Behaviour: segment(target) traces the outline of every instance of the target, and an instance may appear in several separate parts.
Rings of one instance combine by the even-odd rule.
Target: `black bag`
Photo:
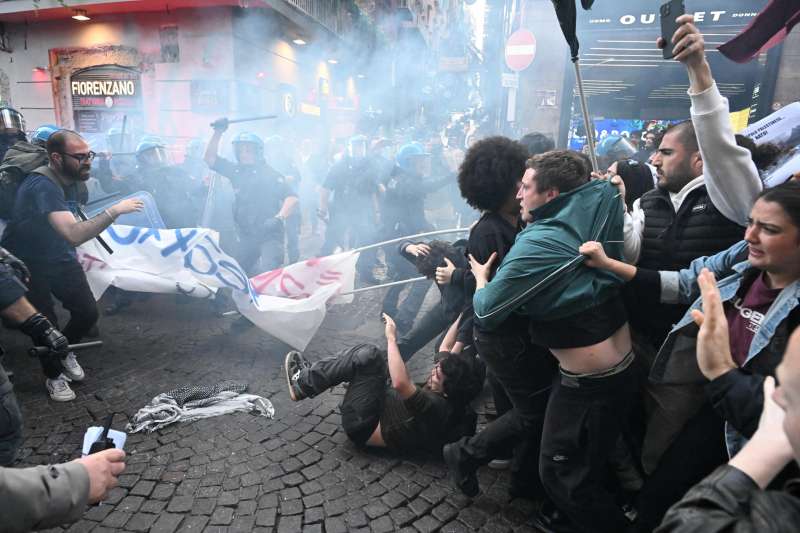
[[[24,179],[38,169],[48,165],[48,154],[44,147],[37,146],[24,141],[16,142],[7,152],[0,167],[0,219],[11,220],[18,188]],[[77,186],[77,200],[79,204],[84,205],[88,202],[88,189],[85,183],[79,182]],[[58,183],[53,176],[48,177]],[[44,172],[39,172],[45,175],[49,175]]]
[[[8,220],[12,217],[18,187],[25,177],[38,168],[48,163],[48,154],[44,148],[23,141],[19,141],[9,148],[0,167],[0,218]]]

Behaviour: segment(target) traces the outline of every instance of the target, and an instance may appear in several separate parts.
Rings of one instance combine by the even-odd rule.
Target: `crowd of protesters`
[[[517,140],[462,131],[455,125],[433,139],[350,136],[337,154],[308,140],[293,157],[285,139],[241,132],[232,139],[233,160],[218,155],[228,120],[217,120],[209,143],[190,142],[183,165],[169,165],[160,138],[141,138],[132,161],[109,154],[131,143],[118,131],[108,132],[108,150],[93,169],[94,152],[79,134],[45,125],[27,141],[22,128],[6,128],[8,150],[1,166],[0,196],[13,189],[0,256],[0,312],[7,327],[17,327],[41,347],[46,389],[54,401],[74,400],[70,384],[86,377],[69,346],[89,334],[99,317],[74,247],[96,237],[120,216],[141,211],[145,206],[135,193],[150,192],[166,227],[197,226],[215,219],[226,246],[251,276],[300,259],[300,232],[312,238],[324,228],[317,255],[433,230],[425,198],[442,198],[457,188],[461,198],[450,205],[450,221],[470,226],[468,238],[455,242],[412,238],[360,256],[356,271],[364,285],[424,275],[428,281],[411,285],[401,303],[401,286],[390,287],[382,303],[385,344],[360,344],[314,362],[293,350],[283,363],[290,399],[298,402],[348,382],[341,408],[343,430],[356,445],[382,447],[398,453],[428,452],[443,456],[454,488],[471,498],[481,493],[478,471],[484,465],[510,468],[509,495],[539,502],[532,522],[544,532],[796,531],[800,524],[800,503],[792,491],[800,450],[800,182],[787,175],[784,183],[765,189],[760,174],[781,151],[733,133],[728,104],[714,81],[704,51],[704,39],[686,15],[671,41],[657,44],[673,48],[689,75],[690,118],[662,130],[604,138],[599,146],[601,171],[581,152],[557,149],[549,137],[534,132]],[[55,504],[64,520],[75,517],[76,508],[101,498],[123,467],[119,455],[61,467],[79,488],[75,502]],[[12,464],[21,439],[21,419],[6,372],[0,367],[0,400],[6,427],[0,427],[0,464]],[[227,178],[230,189],[229,226],[207,210],[184,208],[209,194],[212,173]],[[37,480],[58,475],[45,470],[10,475],[1,470],[0,495],[15,492],[57,500],[63,492],[37,496]],[[433,365],[425,383],[414,384],[405,364],[430,342],[435,340]],[[478,432],[474,403],[486,383],[497,415]],[[124,194],[93,217],[75,217],[80,205],[112,193]],[[435,305],[417,317],[428,290],[434,282],[440,295]],[[52,297],[71,315],[61,333]],[[34,526],[54,525],[40,510],[28,512]]]

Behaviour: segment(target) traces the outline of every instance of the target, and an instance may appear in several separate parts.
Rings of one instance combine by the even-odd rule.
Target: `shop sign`
[[[102,65],[75,71],[71,77],[69,87],[73,110],[94,109],[129,108],[139,108],[141,99],[141,85],[139,72],[133,69],[114,65]]]

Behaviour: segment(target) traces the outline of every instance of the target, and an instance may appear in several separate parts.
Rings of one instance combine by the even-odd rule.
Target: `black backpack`
[[[0,166],[0,219],[11,220],[18,188],[24,179],[38,169],[48,165],[48,154],[44,147],[37,146],[24,141],[19,141],[9,148]],[[86,204],[88,200],[88,189],[85,183],[78,182],[78,204]]]
[[[18,187],[25,177],[38,168],[48,163],[48,155],[46,150],[42,147],[34,145],[24,141],[19,141],[9,148],[0,166],[0,218],[7,220],[11,219],[15,202]]]

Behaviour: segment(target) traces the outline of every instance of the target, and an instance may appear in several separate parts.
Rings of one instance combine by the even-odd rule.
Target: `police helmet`
[[[162,166],[168,164],[167,156],[166,152],[165,145],[159,137],[148,135],[143,137],[137,146],[135,151],[138,162],[156,166]]]
[[[264,143],[261,138],[257,135],[253,133],[249,132],[241,132],[232,140],[232,144],[236,145],[237,144],[250,143],[255,144],[257,148],[262,152],[264,148]]]
[[[61,128],[53,124],[45,124],[38,127],[34,132],[31,138],[31,143],[37,145],[41,146],[45,146],[50,136]]]
[[[413,170],[412,165],[412,160],[417,157],[427,156],[431,155],[424,149],[423,145],[417,142],[412,142],[407,144],[406,144],[399,149],[396,155],[396,161],[398,166],[402,169],[408,171]]]
[[[598,145],[597,150],[597,156],[606,157],[613,160],[625,159],[630,157],[637,153],[637,149],[633,146],[629,140],[622,136],[618,135],[609,135],[602,140]]]
[[[0,133],[16,133],[25,131],[25,121],[23,115],[16,110],[10,107],[5,106],[0,108]]]

